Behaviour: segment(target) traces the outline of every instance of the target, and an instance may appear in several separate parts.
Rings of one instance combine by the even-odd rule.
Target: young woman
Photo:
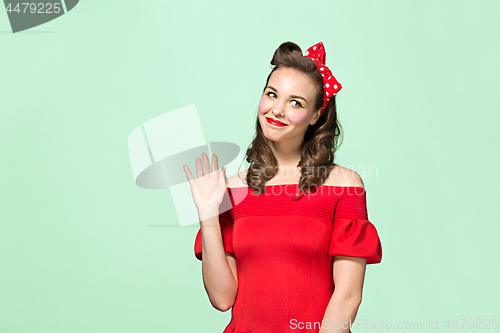
[[[381,262],[382,250],[376,227],[368,220],[364,185],[358,173],[334,163],[334,153],[337,149],[341,128],[337,120],[335,97],[341,86],[325,64],[325,52],[321,42],[309,48],[304,57],[299,46],[291,42],[285,42],[276,50],[271,62],[274,67],[268,77],[259,106],[255,138],[246,153],[250,168],[226,180],[224,167],[219,171],[217,156],[213,154],[211,170],[207,154],[196,160],[196,180],[186,165],[184,167],[199,214],[200,224],[194,247],[196,258],[202,261],[203,282],[211,303],[217,310],[226,311],[232,307],[232,318],[223,333],[337,332],[348,333],[360,306],[366,265]]]

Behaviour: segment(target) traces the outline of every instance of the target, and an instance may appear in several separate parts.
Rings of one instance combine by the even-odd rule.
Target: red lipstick
[[[288,125],[281,122],[272,118],[266,117],[267,122],[273,125],[283,127],[288,126]]]

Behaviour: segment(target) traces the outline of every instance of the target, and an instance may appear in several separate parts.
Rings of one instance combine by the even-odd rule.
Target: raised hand
[[[203,152],[202,156],[203,160],[203,168],[201,158],[196,158],[196,167],[197,179],[194,178],[188,166],[186,165],[182,165],[188,179],[195,204],[197,206],[199,215],[206,215],[209,213],[216,214],[223,199],[226,190],[225,173],[226,168],[225,167],[218,171],[218,160],[216,154],[212,154],[212,166],[210,171],[209,164],[209,160],[207,155]]]

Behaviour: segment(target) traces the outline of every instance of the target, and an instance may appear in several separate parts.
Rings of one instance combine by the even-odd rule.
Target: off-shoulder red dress
[[[238,273],[238,291],[232,310],[232,319],[222,333],[246,333],[319,332],[322,322],[324,327],[333,323],[323,320],[326,309],[334,291],[333,270],[333,257],[337,255],[367,259],[367,264],[381,263],[382,247],[376,228],[368,219],[366,201],[366,190],[360,187],[319,185],[314,193],[300,195],[294,200],[294,195],[300,190],[298,184],[266,185],[266,192],[256,196],[248,187],[228,188],[223,202],[220,207],[219,219],[225,252],[229,253],[236,258]],[[194,249],[196,258],[202,261],[201,228],[196,235]]]

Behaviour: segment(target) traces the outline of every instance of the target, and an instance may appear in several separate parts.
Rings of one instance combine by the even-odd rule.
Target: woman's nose
[[[284,111],[285,107],[283,103],[280,101],[274,105],[273,114],[276,116],[282,116],[284,115]]]
[[[283,116],[284,112],[283,114],[283,111],[278,111],[278,110],[276,107],[274,110],[273,108],[273,112],[272,110],[273,114],[277,117],[279,117]]]

